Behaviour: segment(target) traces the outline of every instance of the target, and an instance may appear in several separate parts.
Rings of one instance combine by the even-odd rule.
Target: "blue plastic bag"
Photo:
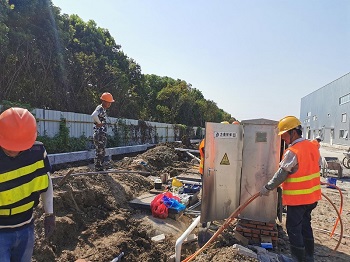
[[[181,211],[185,209],[187,207],[175,199],[167,197],[168,196],[163,196],[163,203],[164,203],[166,207],[176,209],[177,211]]]

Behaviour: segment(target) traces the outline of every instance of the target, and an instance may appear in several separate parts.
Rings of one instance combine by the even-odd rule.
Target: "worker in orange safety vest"
[[[204,165],[204,151],[205,139],[203,139],[200,143],[199,147],[200,159],[199,172],[202,176],[203,175]]]
[[[314,238],[311,223],[311,212],[317,206],[317,202],[321,199],[320,174],[319,162],[320,156],[318,148],[312,142],[301,137],[302,135],[301,122],[295,116],[286,116],[279,121],[278,127],[280,136],[289,146],[285,151],[282,159],[279,165],[279,168],[272,178],[260,191],[260,196],[264,196],[268,195],[270,191],[282,184],[282,202],[287,208],[286,226],[289,239],[291,252],[292,256],[295,261],[314,261]]]
[[[313,140],[310,142],[314,143],[319,149],[320,147],[320,143],[322,140],[320,136],[318,136]]]

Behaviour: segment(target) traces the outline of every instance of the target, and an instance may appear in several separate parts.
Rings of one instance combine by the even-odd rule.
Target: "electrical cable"
[[[327,183],[321,182],[321,185],[328,185],[332,187],[337,189],[339,193],[340,197],[340,205],[339,212],[340,216],[338,216],[336,221],[333,227],[333,229],[330,235],[331,239],[333,237],[335,230],[339,221],[339,217],[341,216],[343,207],[343,195],[340,189],[340,188],[335,185],[331,185]]]
[[[221,233],[238,215],[241,211],[260,195],[260,193],[259,192],[249,198],[245,203],[241,205],[226,219],[224,223],[204,245],[198,250],[193,254],[184,259],[182,262],[188,262],[192,260],[206,248],[208,247],[210,243],[214,241]],[[338,248],[340,244],[343,237],[343,223],[341,217],[341,215],[337,208],[331,200],[325,194],[321,193],[331,204],[335,210],[339,218],[336,220],[340,222],[340,231],[338,243],[329,256],[333,254]],[[336,187],[337,186],[333,185],[327,183],[321,182],[322,185],[327,185]],[[336,225],[337,226],[337,221],[336,223],[333,230],[335,230]],[[341,210],[342,208],[342,200],[341,202]],[[341,200],[342,198],[342,193],[341,195]]]
[[[208,247],[210,243],[214,241],[221,233],[238,215],[241,211],[255,199],[258,197],[259,197],[260,193],[259,192],[249,198],[245,203],[241,205],[227,218],[223,224],[205,244],[198,250],[196,252],[185,259],[184,258],[183,262],[187,262],[192,260],[193,259],[207,247]]]

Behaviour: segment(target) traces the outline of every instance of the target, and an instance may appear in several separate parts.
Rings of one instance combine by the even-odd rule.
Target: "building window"
[[[339,130],[339,138],[343,138],[344,134],[344,130]]]
[[[345,123],[347,120],[347,114],[345,113],[344,112],[341,116],[341,122]]]
[[[350,94],[348,94],[339,98],[339,104],[341,105],[346,103],[350,101]]]
[[[310,117],[311,116],[311,112],[308,112],[307,115],[307,117]]]
[[[315,114],[313,117],[313,121],[316,121],[317,120],[317,116]]]
[[[348,130],[345,130],[344,133],[343,137],[344,139],[348,139]]]

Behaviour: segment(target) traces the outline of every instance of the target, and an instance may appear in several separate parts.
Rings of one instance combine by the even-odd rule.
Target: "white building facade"
[[[349,134],[350,126],[350,72],[328,84],[309,94],[301,99],[300,118],[303,128],[303,136],[308,139],[313,139],[320,134],[323,142],[328,144],[350,146]]]

